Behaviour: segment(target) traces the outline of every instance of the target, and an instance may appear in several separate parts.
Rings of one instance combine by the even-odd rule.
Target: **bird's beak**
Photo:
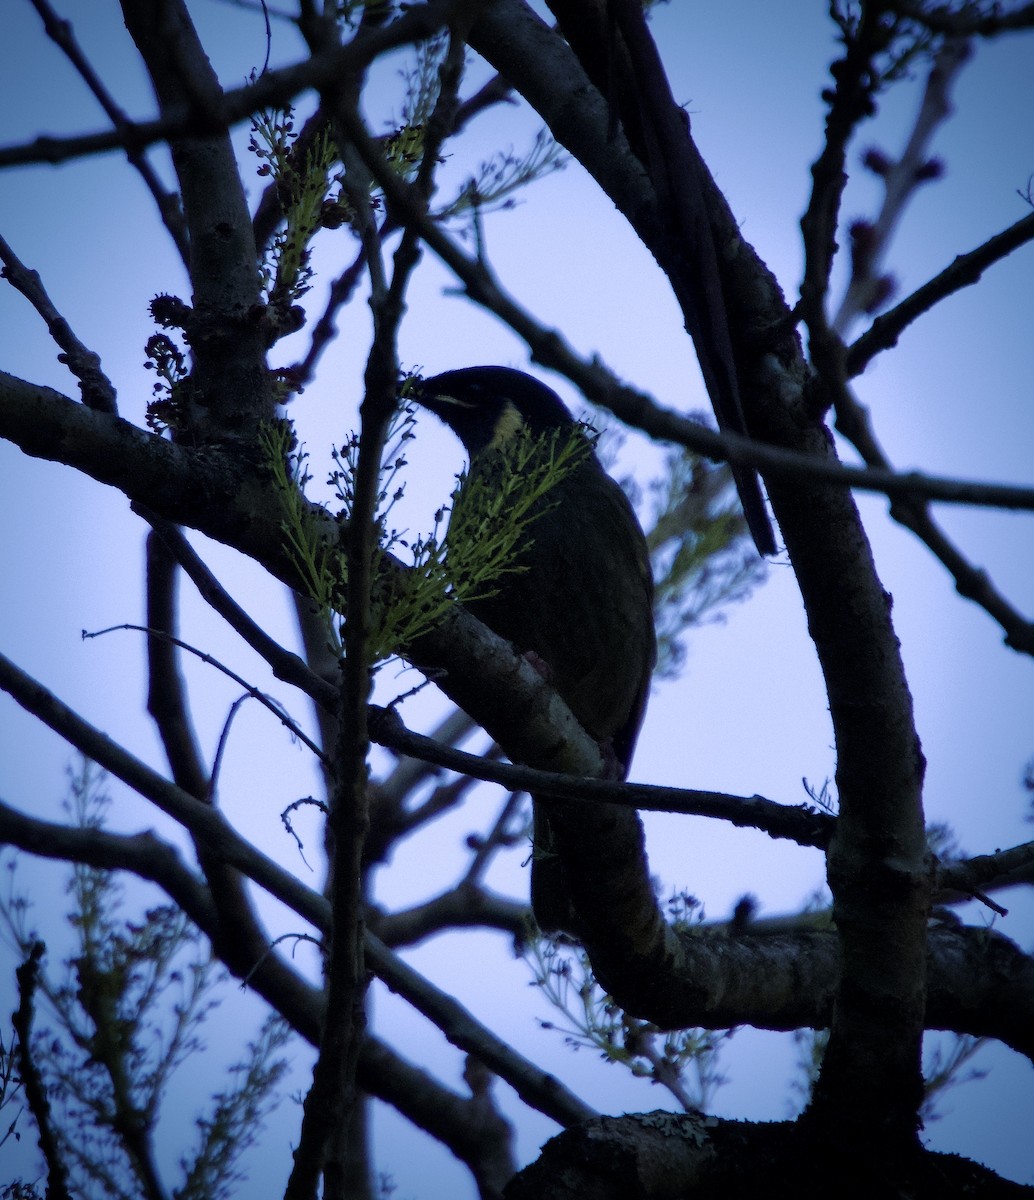
[[[418,394],[419,398],[418,402],[422,402],[430,405],[435,403],[469,409],[476,407],[473,403],[445,393],[431,393],[433,394],[422,393]]]

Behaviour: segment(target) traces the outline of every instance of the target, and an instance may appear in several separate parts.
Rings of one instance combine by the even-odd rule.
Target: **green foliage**
[[[559,169],[563,164],[563,152],[546,127],[537,132],[530,149],[520,155],[513,148],[497,151],[478,165],[450,202],[435,211],[435,219],[446,220],[472,211],[482,213],[512,204],[514,195],[527,185]],[[402,71],[405,90],[401,127],[385,140],[386,159],[401,173],[409,175],[423,157],[423,131],[435,108],[440,92],[439,71],[448,46],[448,37],[440,36],[419,45],[414,64]]]
[[[448,50],[449,36],[443,32],[415,46],[415,57],[406,61],[400,72],[404,90],[401,113],[400,129],[389,137],[387,157],[402,173],[407,173],[406,168],[417,165],[422,157],[423,143],[421,133],[431,117],[438,102],[441,89],[440,71]],[[415,133],[406,135],[407,129]]]
[[[655,579],[655,618],[658,641],[657,677],[675,677],[684,663],[685,653],[682,640],[687,630],[706,621],[720,619],[723,608],[745,599],[764,577],[765,565],[747,541],[742,514],[730,488],[731,478],[726,467],[715,468],[686,449],[674,449],[666,455],[664,473],[651,484],[653,514],[648,526],[647,540]]]
[[[247,1044],[245,1059],[229,1069],[234,1086],[213,1096],[214,1108],[211,1115],[198,1117],[199,1146],[191,1159],[180,1159],[185,1182],[173,1192],[174,1200],[219,1200],[231,1194],[231,1185],[245,1179],[237,1165],[241,1153],[256,1141],[264,1118],[274,1103],[273,1092],[286,1070],[286,1061],[278,1056],[291,1037],[290,1029],[282,1019],[271,1015],[264,1023],[257,1039]]]
[[[44,1081],[52,1113],[52,1129],[76,1197],[135,1198],[166,1193],[159,1179],[153,1148],[163,1100],[176,1069],[205,1050],[200,1028],[217,1004],[213,991],[220,978],[198,932],[175,905],[150,908],[139,923],[123,916],[125,897],[111,873],[75,864],[69,884],[74,948],[59,982],[40,972],[38,990],[46,1002],[52,1024],[33,1034],[30,1051]],[[257,1133],[285,1064],[275,1056],[287,1036],[281,1022],[267,1025],[241,1065],[230,1069],[237,1086],[214,1097],[212,1114],[199,1117],[200,1149],[181,1161],[185,1183],[173,1193],[180,1200],[221,1200],[240,1179],[238,1158]],[[102,773],[87,759],[70,777],[69,809],[78,827],[101,830],[109,802]],[[0,905],[0,913],[21,955],[38,938],[27,926],[28,905],[16,896]]]
[[[564,1018],[563,1025],[541,1020],[542,1028],[558,1030],[572,1049],[588,1048],[598,1051],[605,1061],[622,1065],[634,1075],[665,1087],[686,1111],[709,1109],[718,1088],[725,1082],[717,1067],[721,1045],[731,1037],[733,1032],[696,1029],[665,1031],[625,1013],[600,989],[592,973],[587,955],[579,948],[564,945],[555,938],[530,940],[525,956],[545,997]]]
[[[533,438],[525,430],[516,434],[498,458],[492,479],[462,474],[453,493],[454,513],[445,532],[446,506],[436,511],[432,532],[412,539],[389,525],[390,512],[405,490],[400,475],[406,465],[405,445],[413,436],[413,408],[403,406],[389,427],[377,501],[374,576],[378,581],[373,597],[369,655],[374,663],[405,654],[406,646],[440,622],[453,605],[491,596],[500,577],[523,570],[518,548],[536,519],[549,509],[549,492],[581,461],[592,445],[578,427],[570,435]],[[305,499],[305,486],[310,480],[304,450],[295,447],[289,423],[281,422],[265,427],[259,434],[284,512],[282,526],[290,555],[316,608],[324,615],[331,649],[339,655],[347,584],[347,557],[343,546],[327,537],[326,517]],[[354,433],[341,449],[332,451],[334,467],[327,480],[342,505],[335,517],[344,529],[352,517],[359,439]],[[402,571],[386,561],[392,554],[409,569]]]
[[[563,154],[547,129],[541,129],[536,135],[530,149],[520,156],[512,149],[495,153],[489,159],[482,161],[452,201],[437,212],[436,216],[443,219],[451,218],[471,210],[485,212],[512,204],[512,197],[527,185],[563,167]]]
[[[324,127],[300,144],[295,130],[293,109],[287,108],[259,113],[253,118],[249,149],[262,161],[257,173],[275,182],[284,221],[274,236],[262,266],[262,280],[268,303],[275,308],[287,311],[310,289],[312,276],[310,243],[316,232],[325,224],[340,224],[348,215],[347,204],[340,195],[330,199],[328,175],[338,156],[330,130]]]
[[[492,585],[505,574],[524,572],[518,549],[531,525],[552,507],[548,493],[590,453],[593,445],[582,427],[576,426],[569,432],[558,430],[538,437],[523,426],[509,437],[503,446],[484,453],[493,456],[489,470],[481,466],[475,475],[462,474],[453,495],[454,507],[446,541],[450,585],[458,600],[482,599],[495,593]]]

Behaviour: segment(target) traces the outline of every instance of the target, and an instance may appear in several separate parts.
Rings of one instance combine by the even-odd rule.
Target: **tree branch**
[[[0,260],[3,264],[2,277],[26,297],[46,323],[51,336],[62,352],[58,357],[78,380],[83,404],[99,412],[113,414],[117,412],[115,388],[101,367],[100,357],[79,341],[68,323],[50,299],[37,272],[25,267],[8,243],[0,235]]]
[[[308,89],[324,87],[358,72],[390,49],[427,39],[443,27],[459,0],[431,0],[424,4],[414,4],[400,18],[358,40],[306,58],[290,66],[265,72],[252,84],[223,92],[216,102],[200,107],[192,102],[169,106],[156,120],[125,123],[120,129],[64,138],[42,136],[29,143],[0,148],[0,168],[31,163],[57,163],[114,150],[139,151],[154,144],[187,136],[200,137],[224,132],[259,110],[283,106]]]
[[[65,826],[22,814],[0,800],[0,842],[49,859],[83,863],[101,870],[126,870],[161,887],[216,945],[220,918],[205,885],[182,864],[178,851],[149,832],[125,836],[104,830]],[[479,1120],[470,1102],[450,1091],[428,1074],[410,1064],[376,1038],[368,1035],[361,1050],[358,1078],[364,1090],[395,1107],[414,1124],[442,1142],[477,1173],[486,1147]],[[269,953],[243,970],[231,960],[226,965],[279,1012],[297,1032],[316,1046],[323,994],[300,979],[289,989],[280,975],[269,971]],[[591,1112],[549,1076],[542,1076],[548,1112],[563,1125],[575,1123]],[[426,1014],[435,1021],[437,990],[427,983],[421,990]],[[478,1038],[479,1025],[461,1009],[470,1038]],[[525,1072],[527,1090],[538,1088],[533,1071]],[[481,1029],[483,1043],[492,1045],[492,1034]]]
[[[0,654],[0,687],[82,752],[168,814],[228,864],[234,866],[299,915],[324,932],[330,931],[330,903],[241,838],[216,810],[188,796],[79,717],[53,695]],[[405,965],[380,942],[368,935],[365,945],[369,965],[384,982],[432,1020],[463,1051],[474,1054],[515,1087],[532,1107],[567,1122],[582,1119],[585,1107],[550,1076],[544,1074],[481,1025],[464,1008]]]
[[[19,1005],[12,1017],[14,1029],[18,1039],[18,1057],[22,1084],[27,1104],[37,1127],[39,1145],[47,1165],[47,1200],[71,1200],[68,1185],[67,1171],[51,1122],[51,1108],[46,1087],[34,1060],[32,1050],[32,1026],[34,1014],[34,998],[38,979],[39,963],[45,951],[44,943],[37,941],[30,948],[27,958],[15,971],[19,990]]]
[[[1034,212],[1020,219],[973,250],[955,257],[950,265],[887,312],[875,318],[870,327],[848,348],[845,366],[848,377],[860,375],[876,355],[895,346],[906,328],[942,300],[962,289],[978,283],[987,268],[1034,239]]]
[[[940,164],[929,156],[929,148],[936,130],[951,114],[950,91],[960,70],[970,56],[969,43],[949,38],[939,49],[930,68],[923,96],[910,137],[899,161],[890,162],[877,152],[870,152],[865,161],[879,176],[885,189],[884,201],[875,222],[862,222],[852,228],[852,272],[847,290],[831,326],[837,334],[844,336],[852,321],[862,313],[876,311],[893,281],[881,273],[884,257],[908,202],[919,187],[939,173]]]
[[[184,264],[188,263],[189,251],[186,227],[178,196],[167,191],[141,149],[133,146],[132,123],[126,114],[118,105],[100,77],[93,68],[74,35],[72,22],[59,18],[47,0],[30,0],[43,20],[46,33],[64,52],[111,121],[116,133],[124,138],[128,161],[138,172],[154,199],[162,219]]]

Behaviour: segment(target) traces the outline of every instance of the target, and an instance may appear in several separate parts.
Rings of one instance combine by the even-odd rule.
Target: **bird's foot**
[[[608,738],[598,743],[604,765],[603,778],[609,780],[624,780],[626,776],[625,766],[617,756],[612,741]]]
[[[536,672],[548,683],[552,682],[554,675],[554,671],[550,664],[544,659],[534,650],[528,650],[524,652],[523,657]]]

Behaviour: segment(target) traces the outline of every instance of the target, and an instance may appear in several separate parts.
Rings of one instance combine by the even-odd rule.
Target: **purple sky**
[[[83,643],[79,630],[142,620],[142,528],[122,496],[0,444],[2,503],[0,593],[4,651],[107,732],[158,766],[162,756],[141,707],[145,688],[139,635],[122,633]],[[801,277],[800,218],[822,134],[821,93],[835,45],[824,5],[733,0],[722,6],[659,5],[653,20],[678,99],[686,104],[698,143],[752,243],[792,298]],[[966,852],[982,853],[1030,839],[1021,770],[1033,753],[1034,673],[985,614],[955,595],[950,579],[922,546],[888,519],[884,499],[860,498],[900,637],[927,761],[927,820],[951,824]],[[655,688],[632,777],[797,802],[835,772],[826,702],[791,570],[777,559],[754,598],[692,636],[683,677]],[[1032,479],[1034,343],[1030,315],[1032,248],[1026,247],[906,332],[897,350],[874,363],[856,387],[894,464],[940,474],[1023,483]],[[542,319],[670,407],[696,411],[706,403],[678,312],[650,257],[574,165],[531,187],[514,210],[486,217],[487,250],[504,285]],[[116,155],[61,167],[9,170],[0,181],[0,229],[117,383],[122,415],[141,421],[153,378],[142,369],[152,295],[186,291],[182,272],[138,178]],[[934,143],[947,174],[917,196],[887,262],[905,293],[1030,209],[1021,191],[1034,169],[1034,39],[1028,35],[981,46],[956,86],[956,114]],[[537,1028],[551,1013],[501,936],[440,937],[406,957],[603,1112],[664,1106],[664,1094]],[[652,868],[668,887],[687,888],[721,918],[745,891],[757,895],[762,917],[792,910],[822,883],[821,855],[702,820],[655,816],[646,819]],[[13,0],[0,19],[0,90],[7,141],[104,128],[103,115],[43,32],[31,5]],[[944,1119],[928,1129],[931,1145],[968,1154],[1023,1182],[1034,1181],[1028,1129],[1032,1094],[1029,1064],[993,1045],[975,1063],[990,1074],[949,1094]],[[298,860],[278,821],[281,807],[318,786],[308,760],[258,709],[246,706],[232,736],[221,784],[222,804],[258,844],[290,865]],[[404,364],[433,372],[481,362],[527,367],[527,352],[510,332],[451,293],[449,275],[427,254],[414,286],[400,344]],[[354,424],[370,320],[364,303],[343,313],[340,339],[291,411],[320,480],[330,451]],[[0,695],[0,798],[57,817],[68,750]],[[499,793],[483,788],[427,842],[403,846],[376,886],[385,903],[415,903],[454,881],[463,861],[462,837],[490,823]],[[1028,515],[940,509],[945,527],[1022,611],[1034,595],[1034,520]],[[722,1065],[730,1080],[716,1101],[725,1116],[785,1117],[794,1052],[787,1036],[740,1031]],[[452,1157],[391,1113],[377,1110],[378,1163],[407,1198],[473,1194]],[[148,117],[154,107],[115,6],[90,5],[90,24],[73,16],[80,41],[129,114]],[[18,294],[0,287],[0,367],[76,395],[40,320]],[[225,85],[236,86],[265,55],[261,17],[213,0],[190,5]],[[857,164],[865,146],[899,152],[918,102],[921,72],[891,93],[852,151],[844,217],[871,216],[880,198],[875,182]],[[422,419],[412,453],[404,520],[424,530],[462,462],[459,449],[437,422]],[[461,1057],[417,1015],[376,988],[372,1021],[408,1056],[460,1087]],[[224,583],[287,645],[296,641],[288,601],[239,555],[195,538]],[[184,587],[183,636],[310,716]],[[521,108],[504,108],[475,124],[444,175],[457,182],[496,147],[527,148],[539,123]],[[193,662],[185,669],[203,693],[196,715],[209,756],[236,689]],[[252,1161],[258,1179],[286,1172],[299,1113],[286,1101]],[[190,1136],[190,1105],[201,1090],[196,1074],[178,1089],[165,1130],[170,1165]],[[523,1161],[557,1128],[523,1108],[501,1083],[498,1095],[518,1126]],[[380,70],[368,111],[378,132],[399,112],[398,60]],[[65,910],[60,873],[26,862],[20,876],[38,882],[39,920]],[[995,926],[1029,948],[1034,932],[1034,902],[1016,892],[1001,898],[1011,914]],[[209,1038],[219,1048],[256,1010],[232,988]],[[320,253],[313,301],[354,251],[345,233]],[[524,896],[523,850],[516,850],[488,879],[498,889]],[[429,689],[402,710],[409,725],[428,729],[443,706]],[[629,434],[620,467],[646,481],[655,455]],[[120,798],[111,824],[130,831],[155,825],[154,814]],[[274,64],[300,55],[287,27],[275,30]],[[380,683],[385,700],[417,682],[389,667]],[[274,931],[297,929],[298,920],[270,912]],[[210,1054],[213,1088],[226,1056]],[[289,362],[299,346],[282,345],[276,361]],[[565,383],[543,376],[577,406]],[[307,1082],[301,1054],[294,1086]]]

